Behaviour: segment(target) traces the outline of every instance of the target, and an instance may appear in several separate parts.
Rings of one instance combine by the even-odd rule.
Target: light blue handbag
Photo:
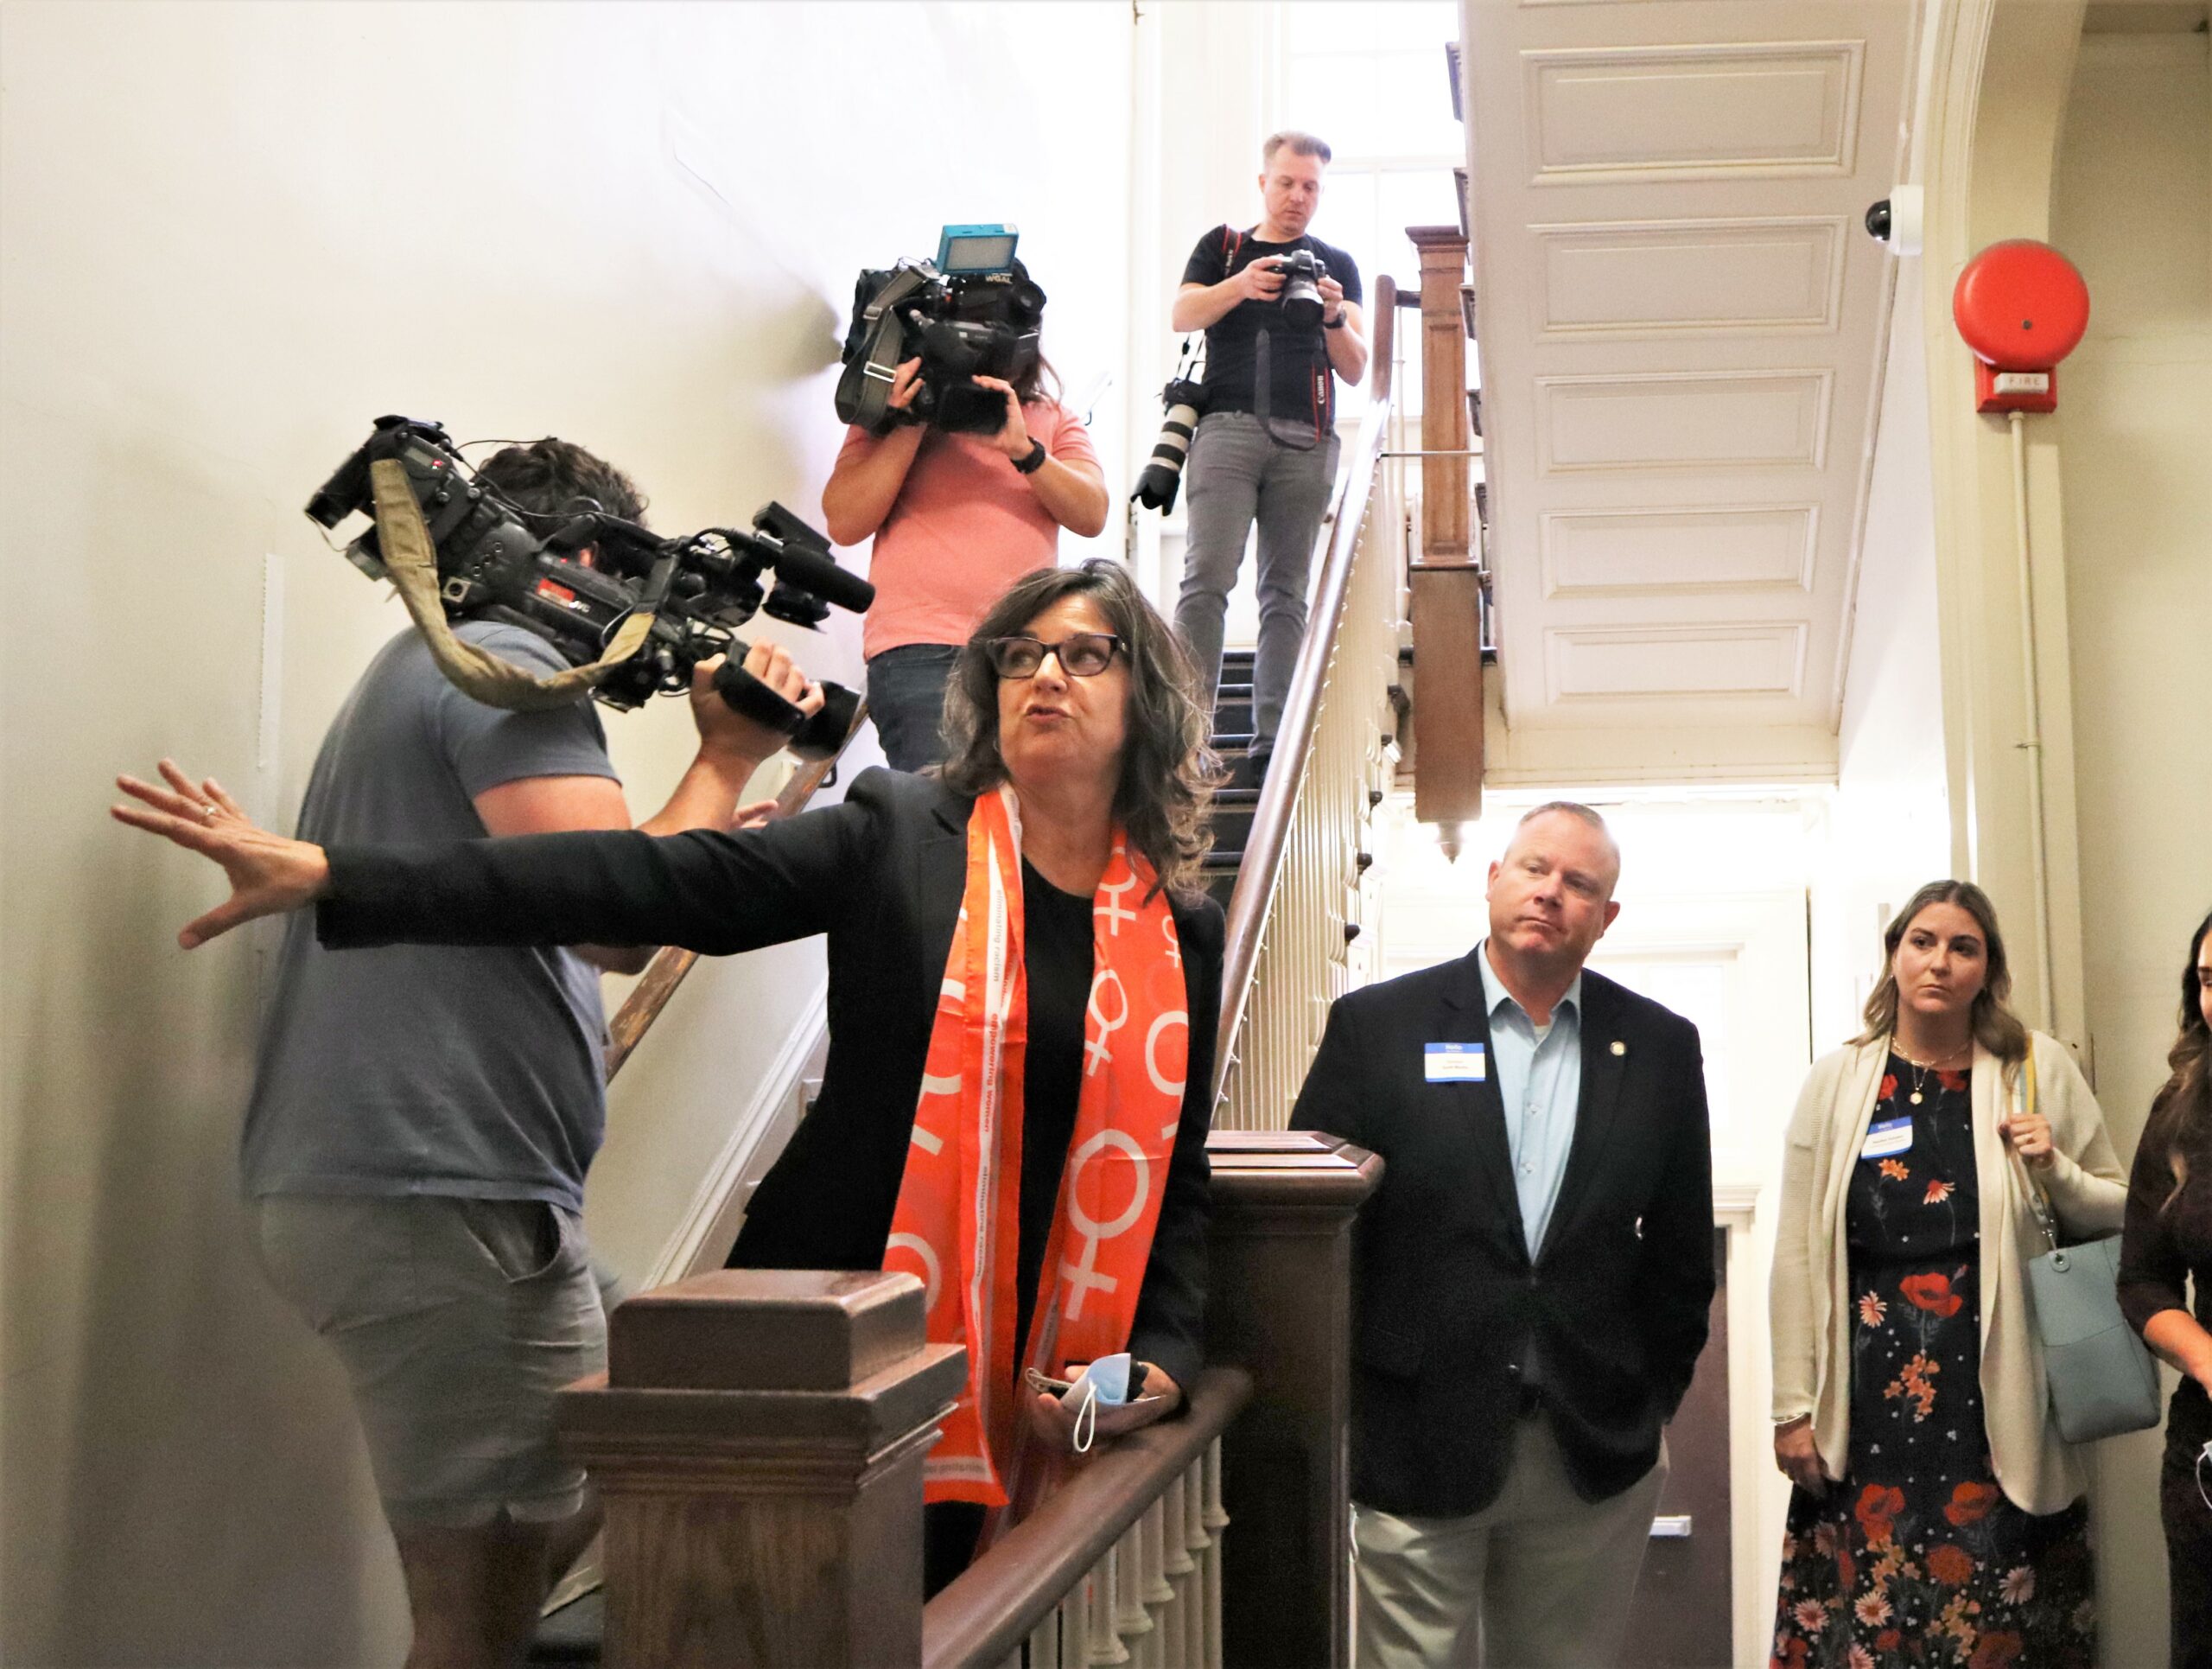
[[[2061,1434],[2068,1443],[2083,1443],[2157,1425],[2162,1415],[2154,1359],[2120,1310],[2116,1290],[2120,1240],[2117,1235],[2062,1246],[2054,1214],[2034,1177],[2008,1142],[2037,1223],[2050,1248],[2027,1264],[2034,1324],[2043,1348],[2051,1412]],[[2031,1114],[2036,1108],[2036,1079],[2031,1049],[2022,1078],[2022,1110]]]

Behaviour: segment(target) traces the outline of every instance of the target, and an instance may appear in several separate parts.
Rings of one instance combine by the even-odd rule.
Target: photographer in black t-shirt
[[[1318,205],[1331,148],[1312,134],[1287,131],[1270,137],[1263,148],[1263,220],[1247,232],[1224,226],[1202,236],[1187,263],[1171,317],[1175,330],[1206,332],[1205,401],[1185,468],[1189,536],[1175,624],[1193,653],[1209,710],[1218,682],[1226,606],[1250,529],[1258,521],[1257,583],[1260,625],[1255,673],[1252,778],[1264,772],[1305,631],[1311,553],[1335,475],[1338,450],[1333,426],[1335,377],[1357,383],[1367,366],[1359,273],[1351,256],[1306,233]],[[1319,321],[1300,325],[1282,305],[1287,258],[1303,250],[1323,268],[1314,283],[1322,303]]]

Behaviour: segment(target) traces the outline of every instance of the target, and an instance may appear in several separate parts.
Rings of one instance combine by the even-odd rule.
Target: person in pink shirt
[[[959,647],[1013,581],[1036,569],[1056,566],[1060,529],[1092,538],[1105,528],[1110,506],[1102,468],[1084,426],[1071,411],[1045,393],[1033,371],[1018,385],[984,376],[972,379],[1005,399],[1005,424],[995,433],[955,433],[906,420],[878,439],[857,426],[850,430],[823,491],[823,506],[829,537],[842,546],[874,537],[870,577],[878,595],[864,621],[868,704],[891,767],[912,773],[943,761],[943,693]],[[898,366],[888,405],[896,412],[910,406],[918,385],[919,359]]]

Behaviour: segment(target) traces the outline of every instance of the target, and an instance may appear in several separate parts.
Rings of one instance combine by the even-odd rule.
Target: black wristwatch
[[[1332,322],[1325,318],[1322,322],[1324,330],[1336,330],[1344,328],[1348,322],[1348,314],[1340,309],[1339,315]]]
[[[1043,466],[1049,455],[1045,445],[1033,438],[1032,450],[1025,456],[1013,461],[1014,469],[1025,475],[1033,475]]]

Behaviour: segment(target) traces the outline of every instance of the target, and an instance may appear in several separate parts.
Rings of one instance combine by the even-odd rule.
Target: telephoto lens
[[[1162,394],[1167,414],[1148,462],[1139,478],[1132,498],[1146,508],[1166,513],[1172,511],[1178,494],[1181,475],[1194,431],[1204,408],[1204,386],[1196,381],[1179,379],[1169,382]]]

